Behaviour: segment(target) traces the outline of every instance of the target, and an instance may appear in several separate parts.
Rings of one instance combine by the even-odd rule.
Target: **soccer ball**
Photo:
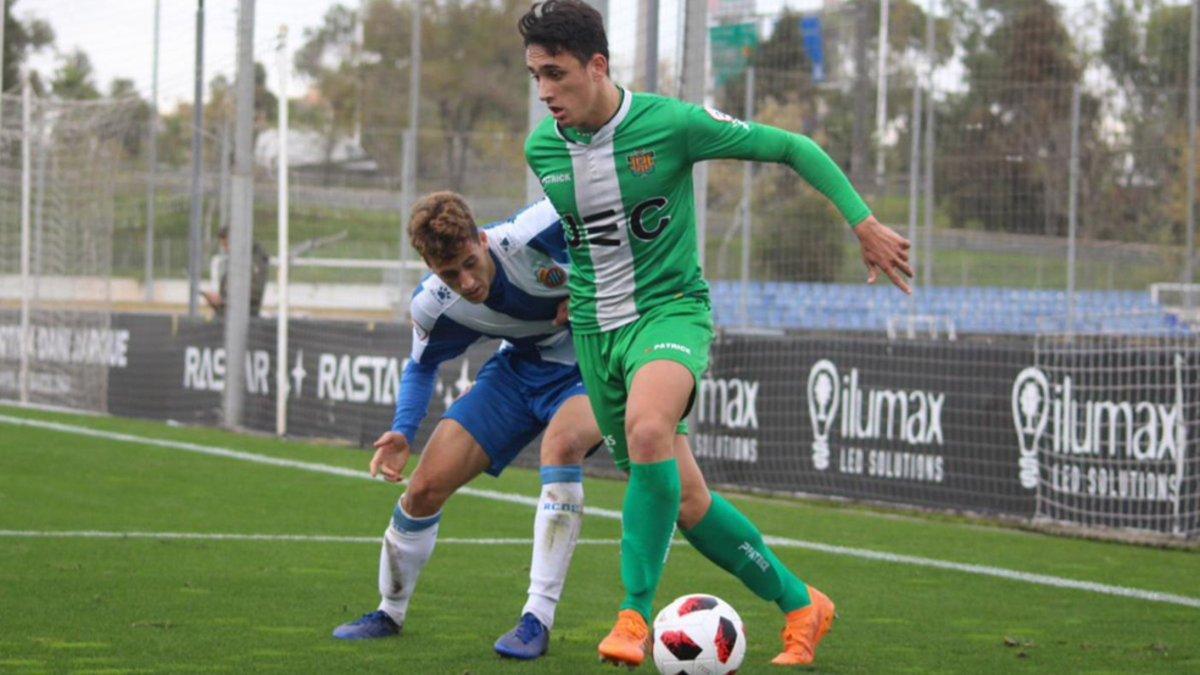
[[[742,620],[729,604],[714,596],[705,594],[693,594],[680,597],[662,610],[653,621],[653,658],[659,672],[665,675],[722,675],[736,672],[743,660],[747,648]]]

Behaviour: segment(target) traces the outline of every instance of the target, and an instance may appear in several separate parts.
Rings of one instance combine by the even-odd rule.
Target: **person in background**
[[[270,266],[270,257],[258,242],[252,242],[250,316],[258,316],[260,313]],[[218,242],[222,253],[221,268],[217,292],[201,291],[202,296],[218,316],[223,316],[227,302],[227,287],[229,251],[229,227],[221,227],[218,233]]]

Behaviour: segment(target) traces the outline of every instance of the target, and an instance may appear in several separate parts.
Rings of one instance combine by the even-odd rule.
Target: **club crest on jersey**
[[[444,304],[450,301],[452,297],[452,291],[447,287],[443,285],[439,285],[434,288],[433,292],[435,297],[439,302],[440,304]]]
[[[651,150],[641,150],[627,156],[628,165],[633,174],[637,176],[642,176],[647,175],[653,172],[655,168],[655,153]]]
[[[555,288],[559,287],[565,283],[567,279],[567,274],[564,269],[556,265],[546,267],[541,267],[536,270],[536,275],[539,282],[543,285],[549,288]]]

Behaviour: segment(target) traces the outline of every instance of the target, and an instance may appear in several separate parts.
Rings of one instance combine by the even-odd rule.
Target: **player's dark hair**
[[[428,261],[443,262],[454,259],[468,242],[479,241],[479,232],[467,203],[461,195],[450,191],[441,191],[428,194],[417,201],[413,207],[408,225],[408,234],[415,249]]]
[[[609,59],[608,45],[602,16],[596,9],[581,0],[543,0],[532,5],[530,9],[518,22],[518,28],[524,40],[524,46],[537,45],[545,49],[553,56],[565,51],[573,55],[582,64],[587,64],[595,54],[600,54]]]

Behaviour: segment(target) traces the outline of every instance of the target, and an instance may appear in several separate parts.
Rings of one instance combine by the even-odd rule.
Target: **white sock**
[[[428,517],[416,518],[409,516],[398,501],[393,514],[392,521],[386,530],[380,556],[379,579],[379,590],[382,597],[379,609],[385,612],[399,625],[403,624],[410,601],[420,574],[433,552],[436,542],[441,512]]]
[[[553,628],[555,612],[581,529],[584,497],[581,465],[542,467],[541,472],[543,486],[535,517],[533,550],[528,599],[523,611],[531,613],[548,628]]]

